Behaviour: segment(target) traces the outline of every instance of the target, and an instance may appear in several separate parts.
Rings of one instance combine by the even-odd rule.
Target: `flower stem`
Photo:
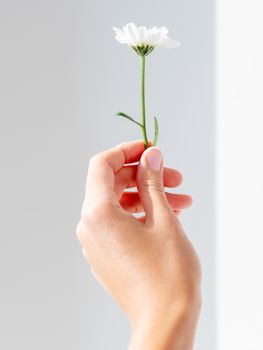
[[[146,118],[145,99],[145,57],[143,54],[141,57],[141,90],[142,108],[142,131],[145,148],[148,148],[148,143],[146,127]]]

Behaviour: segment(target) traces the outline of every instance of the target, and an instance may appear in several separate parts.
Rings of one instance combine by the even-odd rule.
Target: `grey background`
[[[158,49],[148,57],[146,69],[146,92],[149,127],[154,114],[158,116],[160,123],[160,147],[164,150],[166,164],[179,169],[184,175],[184,182],[178,191],[192,193],[194,200],[194,206],[182,215],[182,221],[201,258],[203,267],[203,307],[198,329],[195,350],[215,349],[215,328],[214,165],[214,4],[209,0],[161,1],[111,1],[55,0],[35,1],[2,0],[0,6],[0,114],[1,118],[0,139],[1,180],[0,187],[1,222],[0,227],[0,348],[5,350],[26,349],[77,349],[126,349],[130,334],[129,325],[124,314],[93,278],[82,256],[74,231],[78,222],[89,156],[123,141],[141,138],[139,130],[127,121],[114,117],[115,111],[122,110],[135,116],[140,114],[139,59],[131,50],[115,41],[111,26],[122,26],[131,21],[145,26],[166,25],[170,30],[170,35],[182,41],[182,48],[174,50]]]

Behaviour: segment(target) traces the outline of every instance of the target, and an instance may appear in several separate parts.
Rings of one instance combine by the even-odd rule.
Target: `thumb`
[[[171,211],[170,207],[165,194],[163,183],[163,158],[161,150],[157,147],[150,147],[146,150],[145,150],[141,158],[137,173],[137,185],[140,198],[146,214],[147,220],[153,221],[154,218]]]

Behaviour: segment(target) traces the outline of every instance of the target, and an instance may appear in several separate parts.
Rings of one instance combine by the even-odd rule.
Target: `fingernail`
[[[151,147],[147,149],[145,153],[145,157],[147,164],[147,165],[150,169],[151,170],[155,171],[159,171],[161,167],[162,158],[162,154],[159,148],[153,147]]]

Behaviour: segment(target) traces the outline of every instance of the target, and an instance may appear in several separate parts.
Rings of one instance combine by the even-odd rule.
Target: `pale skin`
[[[82,246],[84,256],[91,267],[91,271],[104,288],[108,291],[126,313],[131,325],[132,335],[128,350],[193,350],[195,331],[200,311],[201,301],[200,285],[201,281],[201,271],[199,259],[178,218],[179,212],[192,204],[191,196],[184,194],[170,194],[165,191],[166,186],[172,188],[179,186],[182,181],[182,176],[177,170],[163,167],[163,157],[159,148],[151,147],[144,151],[143,141],[134,141],[121,144],[96,155],[90,160],[84,201],[81,214],[81,219],[77,227],[77,236]],[[133,213],[144,212],[142,218],[136,218]],[[126,189],[136,187],[136,193],[131,193]]]

